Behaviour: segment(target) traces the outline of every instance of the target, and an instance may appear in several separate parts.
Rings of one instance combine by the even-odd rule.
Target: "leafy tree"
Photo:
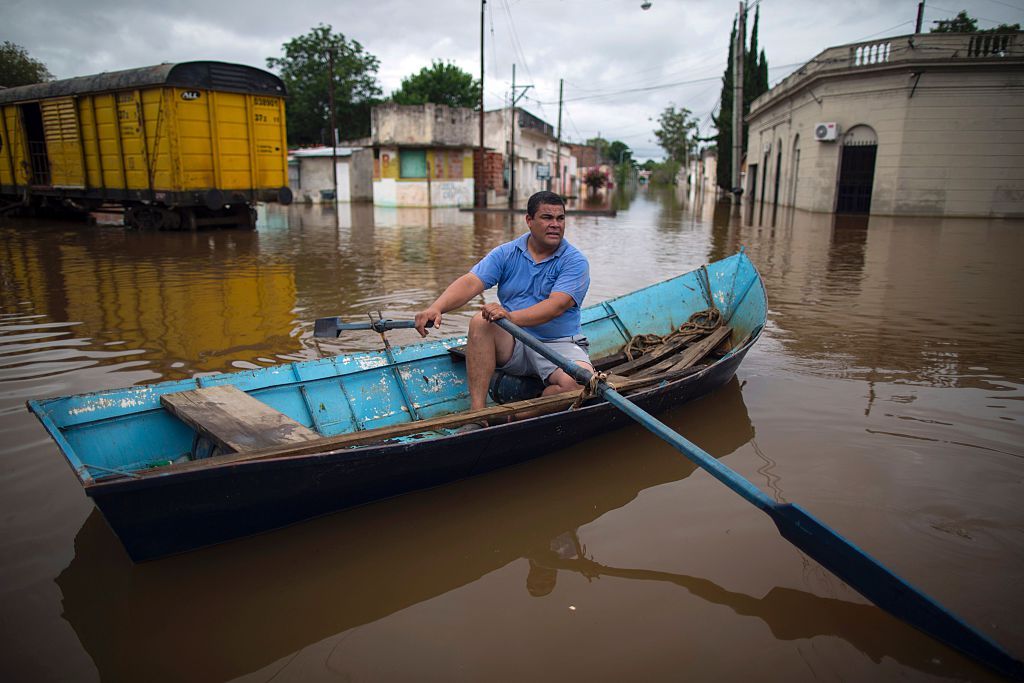
[[[931,29],[931,32],[942,33],[969,33],[978,31],[977,20],[970,17],[965,10],[961,10],[954,19],[946,20],[940,20],[936,22],[937,26]]]
[[[623,142],[617,140],[609,143],[606,150],[609,160],[617,164],[627,163],[632,158],[632,150]]]
[[[674,160],[684,165],[688,163],[690,154],[697,149],[698,120],[691,116],[691,111],[683,107],[677,111],[674,104],[666,108],[659,118],[659,128],[654,131],[654,135],[670,159]]]
[[[398,104],[411,105],[430,103],[441,104],[453,107],[478,108],[480,103],[480,82],[456,65],[435,59],[430,67],[425,67],[419,72],[402,79],[401,86],[392,96],[392,100]]]
[[[289,91],[287,118],[289,144],[306,144],[320,142],[331,142],[329,95],[329,55],[333,52],[336,120],[341,139],[361,137],[369,134],[371,108],[382,93],[375,76],[380,60],[364,50],[359,42],[347,40],[343,34],[333,32],[330,25],[319,24],[307,34],[295,38],[283,44],[284,58],[267,58],[267,68],[277,70]]]
[[[732,160],[732,126],[734,77],[733,72],[734,48],[736,37],[736,25],[734,21],[730,37],[728,65],[724,74],[719,116],[712,118],[718,131],[717,142],[718,151],[717,182],[720,187],[731,190]],[[759,7],[756,11],[750,39],[750,46],[745,52],[744,69],[743,116],[749,113],[750,103],[769,89],[767,60],[763,50],[758,53],[758,41]],[[747,147],[747,135],[748,125],[744,123],[741,138],[744,152]]]
[[[24,48],[10,41],[4,41],[0,48],[0,87],[14,87],[39,83],[52,80],[53,76],[44,63],[32,58]]]
[[[652,185],[670,185],[675,184],[681,166],[678,162],[672,159],[668,159],[663,162],[655,164],[650,180]]]
[[[931,33],[998,33],[1020,31],[1020,23],[1010,24],[1001,24],[991,29],[979,30],[977,24],[977,20],[969,16],[965,10],[961,10],[953,19],[943,20],[939,20],[934,22],[937,26],[931,29]]]

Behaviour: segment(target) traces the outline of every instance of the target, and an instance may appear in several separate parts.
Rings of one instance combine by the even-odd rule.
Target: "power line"
[[[527,72],[527,75],[531,81],[535,80],[530,70],[528,62],[519,40],[511,10],[508,0],[503,0],[503,4],[505,8],[511,32],[514,39],[514,43],[518,56],[522,59],[522,63]],[[542,104],[538,99],[537,104],[539,105],[544,118],[547,119],[548,115]]]
[[[988,0],[992,2],[1024,12],[1024,7],[1022,7],[1003,2],[1000,0]]]
[[[947,9],[932,5],[926,5],[926,9],[932,9],[950,13],[952,15],[955,17],[959,12],[959,11]],[[973,18],[977,20],[983,20],[997,25],[1003,23],[993,19],[978,16]]]

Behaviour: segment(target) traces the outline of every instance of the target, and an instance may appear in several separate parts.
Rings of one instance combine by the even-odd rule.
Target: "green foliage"
[[[632,157],[632,150],[623,142],[616,140],[608,144],[606,150],[608,160],[616,164],[620,164],[627,163]]]
[[[653,171],[649,181],[651,185],[671,185],[675,184],[678,173],[681,167],[680,163],[672,159],[668,159],[662,163],[654,162],[651,169],[647,169]]]
[[[717,183],[722,188],[731,189],[732,161],[732,128],[734,76],[733,72],[734,50],[737,29],[735,22],[730,36],[728,65],[724,74],[719,114],[713,120],[718,131],[716,142],[718,150]],[[758,41],[759,7],[756,11],[750,38],[750,47],[745,51],[744,60],[743,107],[742,112],[744,116],[749,112],[751,102],[769,89],[767,60],[763,50],[758,53]],[[744,151],[747,149],[748,125],[744,123],[741,137]]]
[[[1010,24],[1001,24],[991,29],[979,30],[977,24],[977,20],[969,16],[965,10],[961,10],[953,19],[935,21],[936,27],[932,28],[930,32],[935,33],[998,33],[1020,31],[1020,23]]]
[[[22,47],[9,41],[4,41],[0,48],[0,87],[14,87],[39,83],[53,80],[53,76],[42,62],[30,57],[27,51]]]
[[[480,83],[469,74],[453,64],[434,59],[430,67],[425,67],[419,72],[402,79],[401,87],[393,93],[392,99],[396,104],[413,105],[429,103],[441,104],[453,107],[478,108],[480,103]]]
[[[653,132],[659,144],[665,151],[669,158],[683,164],[687,163],[691,153],[695,152],[697,147],[698,120],[692,117],[689,109],[681,108],[677,111],[674,104],[666,108],[659,117],[659,128]]]
[[[334,54],[334,80],[336,121],[342,140],[369,135],[371,109],[382,93],[375,76],[380,61],[364,50],[359,42],[347,40],[343,34],[333,32],[330,25],[319,24],[307,34],[294,38],[283,45],[284,58],[267,58],[267,67],[278,72],[288,89],[289,97],[287,113],[288,140],[290,144],[331,143],[329,96],[330,79],[329,70],[329,52]]]
[[[976,19],[971,18],[965,10],[961,10],[954,19],[947,20],[940,20],[936,22],[937,26],[931,29],[931,32],[938,33],[969,33],[978,31]]]

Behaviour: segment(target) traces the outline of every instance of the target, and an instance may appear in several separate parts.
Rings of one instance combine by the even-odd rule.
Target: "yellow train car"
[[[126,225],[152,229],[191,229],[211,225],[254,227],[256,201],[290,203],[292,194],[288,186],[284,83],[275,75],[249,66],[207,61],[197,61],[112,72],[0,90],[0,199],[22,207],[67,208],[87,212],[109,203],[124,206]]]

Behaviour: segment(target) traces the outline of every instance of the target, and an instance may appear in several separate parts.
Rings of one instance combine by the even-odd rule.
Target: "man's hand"
[[[426,326],[427,322],[432,322],[433,328],[439,328],[442,321],[442,313],[440,309],[432,305],[431,307],[417,313],[414,319],[415,324],[415,328],[422,338],[427,335]]]
[[[494,322],[500,319],[507,319],[513,322],[511,316],[510,312],[505,310],[499,303],[491,303],[485,305],[481,310],[482,317],[489,322]]]

